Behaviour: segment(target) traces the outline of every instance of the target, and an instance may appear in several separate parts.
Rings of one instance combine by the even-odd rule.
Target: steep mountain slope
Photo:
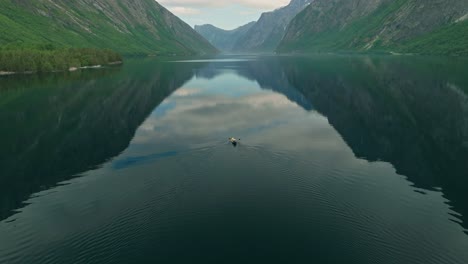
[[[454,24],[442,28],[430,33],[406,42],[395,48],[396,51],[404,53],[438,54],[445,55],[459,55],[468,56],[468,20],[464,21],[460,21]]]
[[[235,45],[234,50],[239,51],[274,51],[284,35],[287,26],[293,18],[311,2],[315,0],[292,0],[289,5],[283,7],[271,12],[263,13],[258,21],[248,30],[244,36],[240,37]]]
[[[72,1],[62,0],[0,0],[0,45],[22,45],[53,44],[57,46],[89,47],[108,48],[127,54],[131,53],[152,54],[186,54],[209,53],[216,52],[215,48],[189,26],[153,0],[76,0]]]
[[[214,46],[221,51],[230,52],[239,38],[246,34],[251,27],[256,23],[252,22],[247,24],[233,30],[227,30],[221,29],[209,24],[205,25],[196,25],[194,30],[204,37]]]
[[[291,22],[284,37],[279,46],[278,51],[282,52],[303,51],[362,51],[377,50],[400,51],[419,53],[436,53],[459,54],[468,53],[468,46],[464,45],[467,41],[468,35],[461,33],[466,31],[467,25],[465,21],[468,16],[468,0],[450,0],[444,1],[434,0],[316,0],[294,18]],[[432,42],[443,36],[442,42],[447,43],[445,47],[432,50]],[[459,35],[450,28],[454,26],[458,27]],[[419,49],[424,45],[424,50]],[[435,34],[433,38],[429,36]]]

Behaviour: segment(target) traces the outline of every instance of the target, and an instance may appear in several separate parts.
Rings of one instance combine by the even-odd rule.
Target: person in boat
[[[229,142],[234,146],[237,146],[239,140],[240,142],[240,139],[237,139],[233,137],[229,137],[231,138],[228,138]]]

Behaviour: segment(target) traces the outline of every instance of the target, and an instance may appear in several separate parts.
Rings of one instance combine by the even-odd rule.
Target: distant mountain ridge
[[[51,44],[59,46],[109,48],[125,54],[184,55],[213,53],[217,50],[206,40],[185,23],[155,1],[151,0],[76,0],[72,1],[60,0],[0,0],[0,46],[8,45],[12,46],[21,45]]]
[[[277,50],[281,52],[303,52],[342,51],[390,51],[410,53],[445,54],[468,54],[468,0],[449,0],[445,1],[435,0],[329,0],[315,0],[292,20],[283,39]]]
[[[263,13],[257,22],[250,23],[233,30],[223,30],[210,25],[195,26],[195,30],[207,39],[216,47],[222,51],[247,52],[273,52],[279,44],[285,33],[287,26],[292,19],[310,3],[315,0],[292,0],[288,5],[270,12]]]
[[[256,22],[251,22],[247,24],[237,28],[233,30],[227,30],[221,29],[209,24],[203,25],[196,25],[194,28],[197,32],[207,39],[210,43],[218,49],[225,52],[231,52],[233,49],[238,39],[246,33]]]
[[[233,50],[240,51],[274,51],[282,39],[286,31],[286,29],[291,20],[309,4],[315,0],[291,0],[291,2],[286,6],[270,12],[263,13],[257,22],[250,28],[246,34],[239,38]]]

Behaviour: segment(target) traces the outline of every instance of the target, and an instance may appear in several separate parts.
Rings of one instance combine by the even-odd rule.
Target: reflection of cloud
[[[327,119],[315,112],[308,112],[288,99],[285,95],[268,90],[262,90],[257,83],[230,73],[225,73],[216,77],[209,81],[201,79],[194,79],[184,87],[176,91],[159,106],[138,131],[132,143],[147,146],[152,143],[159,150],[165,146],[170,146],[169,150],[177,149],[194,148],[201,144],[211,144],[225,140],[228,136],[233,136],[256,142],[255,144],[269,144],[288,148],[292,150],[307,149],[311,148],[332,150],[340,147],[343,142],[336,142],[337,134],[330,126]],[[288,143],[284,144],[285,139]]]
[[[152,131],[154,130],[154,126],[149,122],[146,122],[140,126],[139,129],[139,130],[146,131]]]
[[[257,108],[261,107],[272,106],[276,108],[299,107],[294,103],[288,100],[286,96],[280,94],[274,93],[270,93],[266,94],[266,95],[262,93],[263,94],[257,94],[246,98],[246,102],[252,106]]]
[[[192,93],[188,91],[181,91],[184,96],[180,96],[176,91],[175,95],[179,95],[179,98],[171,98],[166,101],[176,101],[177,107],[171,110],[170,114],[179,114],[183,112],[190,112],[205,108],[219,108],[215,110],[220,110],[220,108],[227,108],[231,109],[231,113],[237,112],[242,110],[235,108],[262,108],[269,109],[274,108],[278,109],[291,107],[296,108],[298,105],[290,101],[283,95],[269,92],[260,92],[242,96],[240,97],[235,97],[225,96],[221,94],[199,95],[199,92],[195,91]]]
[[[201,90],[200,89],[192,88],[183,88],[179,89],[172,94],[175,96],[189,96],[194,95],[201,92]]]
[[[135,141],[142,143],[146,141],[153,141],[155,136],[161,138],[180,138],[184,139],[198,137],[196,138],[210,137],[210,134],[223,132],[226,133],[235,130],[247,130],[251,128],[253,124],[260,126],[268,126],[273,122],[277,122],[274,117],[281,119],[296,112],[299,108],[296,104],[291,102],[283,95],[265,91],[256,91],[253,93],[237,97],[220,93],[213,93],[203,94],[200,89],[195,89],[183,88],[178,90],[170,97],[163,102],[154,112],[159,114],[153,114],[141,127]],[[169,109],[168,105],[172,105]]]

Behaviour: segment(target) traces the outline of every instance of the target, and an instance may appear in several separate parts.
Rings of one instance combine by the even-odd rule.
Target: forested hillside
[[[215,53],[216,49],[184,22],[153,0],[76,0],[72,1],[64,0],[0,0],[0,47],[25,47],[49,44],[60,47],[97,48],[111,49],[123,54],[182,55]]]
[[[281,52],[332,52],[343,51],[376,52],[382,51],[427,54],[437,54],[468,55],[468,22],[468,0],[449,0],[445,1],[433,0],[367,0],[363,1],[353,0],[315,0],[302,12],[295,17],[288,26],[287,32],[277,50]]]

